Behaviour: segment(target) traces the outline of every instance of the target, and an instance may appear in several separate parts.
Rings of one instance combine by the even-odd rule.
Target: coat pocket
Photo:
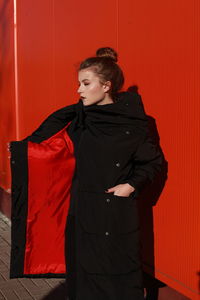
[[[79,191],[79,198],[77,207],[78,219],[84,231],[90,233],[102,234],[107,235],[114,234],[114,235],[127,233],[132,232],[138,229],[139,225],[137,205],[134,193],[128,197],[124,197],[115,195],[110,193],[101,192],[97,192]]]
[[[139,221],[138,212],[137,201],[135,198],[135,194],[132,194],[128,197],[119,196],[115,195],[112,195],[112,199],[110,209],[110,213],[108,221],[109,225],[109,226],[114,234],[123,234],[131,232],[138,230],[139,226]]]

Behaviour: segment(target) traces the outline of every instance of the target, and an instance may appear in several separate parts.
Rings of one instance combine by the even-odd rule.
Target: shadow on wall
[[[138,205],[140,218],[141,230],[142,257],[143,266],[143,270],[144,286],[147,292],[147,300],[157,300],[159,296],[159,288],[165,286],[165,284],[156,279],[154,269],[155,269],[154,252],[154,235],[153,212],[153,206],[155,206],[164,188],[167,179],[168,165],[167,161],[164,158],[161,173],[158,175],[153,184],[149,184],[142,192],[138,198]],[[164,157],[162,150],[160,146],[160,140],[157,128],[155,119],[152,117],[147,115],[149,123],[149,131],[152,139],[158,146]],[[128,91],[138,93],[138,86],[135,85],[128,88]]]

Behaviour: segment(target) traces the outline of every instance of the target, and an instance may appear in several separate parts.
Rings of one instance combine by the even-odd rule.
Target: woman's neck
[[[102,105],[114,103],[113,99],[109,96],[111,95],[106,94],[106,95],[103,100],[102,98],[102,101],[98,102],[97,105]]]

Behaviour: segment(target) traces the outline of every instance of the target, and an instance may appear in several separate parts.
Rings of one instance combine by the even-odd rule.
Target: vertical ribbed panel
[[[199,133],[200,127],[199,66],[199,57],[200,53],[199,44],[199,15],[199,0],[151,1],[143,0],[141,1],[127,1],[125,6],[124,1],[120,1],[119,14],[119,46],[120,54],[123,59],[123,65],[127,78],[127,87],[134,84],[138,85],[147,113],[156,119],[162,148],[168,163],[168,179],[162,194],[154,209],[154,266],[148,255],[149,248],[144,249],[144,261],[151,268],[155,267],[155,276],[192,299],[199,299],[199,294],[200,248],[200,227],[199,223],[200,211],[200,195],[199,191],[200,179],[199,171],[200,167],[199,155],[200,151],[200,144]]]
[[[21,137],[26,136],[33,129],[52,111],[63,106],[71,104],[79,100],[77,92],[78,85],[77,72],[78,64],[88,56],[94,55],[96,49],[102,45],[109,44],[116,48],[117,24],[117,13],[116,0],[104,1],[97,7],[92,0],[89,0],[86,5],[84,1],[57,1],[53,0],[33,1],[17,0],[18,24],[18,59],[19,81],[20,121],[20,131]]]
[[[4,1],[0,0],[0,186],[4,188],[6,191],[10,192],[9,188],[10,186],[10,173],[8,172],[9,168],[9,154],[7,150],[7,143],[16,136],[15,106],[14,85],[14,37],[13,14],[13,1],[11,0]]]

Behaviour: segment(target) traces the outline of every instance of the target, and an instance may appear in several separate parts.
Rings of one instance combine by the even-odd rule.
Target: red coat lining
[[[66,217],[68,213],[70,197],[70,190],[75,167],[74,149],[73,144],[66,131],[69,123],[64,128],[48,139],[38,144],[28,141],[28,211],[26,231],[26,241],[24,267],[24,274],[28,274],[55,273],[55,274],[66,273],[66,267],[64,250]]]

